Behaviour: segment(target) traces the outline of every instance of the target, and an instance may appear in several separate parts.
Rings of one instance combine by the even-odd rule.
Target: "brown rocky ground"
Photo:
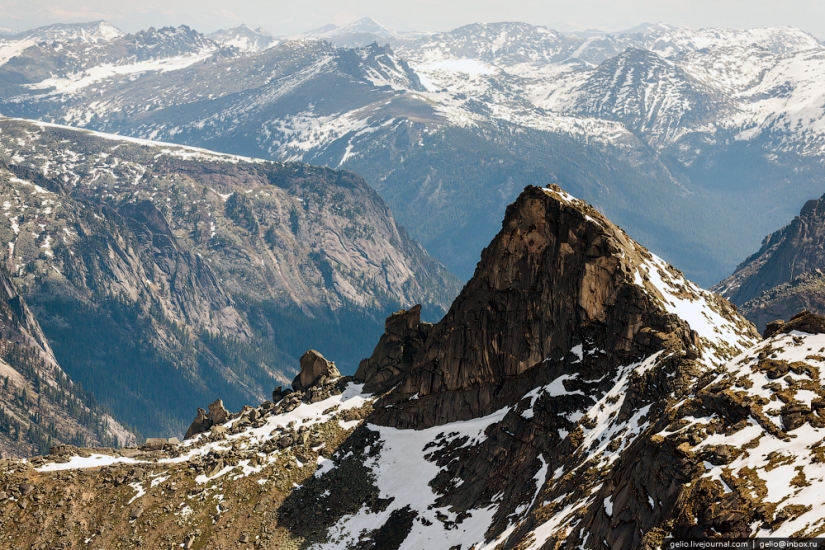
[[[340,378],[307,394],[293,394],[275,407],[270,403],[247,409],[229,421],[228,429],[220,424],[196,439],[193,447],[168,444],[162,449],[80,449],[70,446],[56,447],[52,454],[27,462],[3,461],[0,470],[0,530],[3,549],[46,548],[233,548],[302,548],[305,539],[285,526],[289,521],[278,514],[288,496],[299,486],[312,479],[320,460],[329,459],[338,447],[352,439],[353,427],[342,427],[341,422],[355,424],[371,410],[368,404],[312,417],[312,425],[294,421],[273,429],[262,444],[247,434],[280,412],[294,410],[299,402],[309,406],[312,396],[336,399],[349,380]],[[91,468],[74,468],[70,465],[85,463],[111,463]],[[354,480],[347,480],[352,491],[359,491]],[[195,456],[175,462],[188,453]]]

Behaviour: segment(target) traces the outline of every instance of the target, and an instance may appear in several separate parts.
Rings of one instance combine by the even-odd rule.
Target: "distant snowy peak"
[[[489,62],[518,63],[522,62],[543,63],[561,61],[564,49],[573,47],[572,40],[553,30],[524,23],[514,22],[482,23],[467,25],[448,32],[439,33],[397,46],[400,52],[411,59],[426,61],[436,61],[440,58],[470,58]]]
[[[636,34],[646,35],[661,32],[667,32],[681,29],[679,27],[661,22],[654,23],[644,22],[632,28],[616,32],[605,32],[604,35],[613,35]]]
[[[19,34],[9,37],[15,39],[32,39],[39,42],[68,42],[91,43],[109,42],[125,35],[122,31],[104,20],[95,22],[72,24],[64,24],[60,23],[20,32]]]
[[[672,142],[692,128],[713,122],[725,106],[725,99],[714,90],[697,81],[679,67],[651,51],[630,49],[602,63],[574,93],[575,103],[572,109],[581,114],[621,121],[635,131],[643,132],[651,142]]]
[[[747,29],[709,29],[691,30],[667,26],[642,35],[641,43],[644,47],[665,56],[702,49],[737,46],[743,47],[756,46],[777,54],[790,54],[821,47],[819,41],[811,35],[793,27],[778,27]],[[632,39],[633,34],[623,35]]]
[[[376,86],[388,86],[400,90],[426,91],[418,76],[404,60],[395,55],[388,46],[379,46],[374,44],[365,48],[357,50],[361,60],[360,64],[365,78]]]
[[[346,25],[342,26],[330,24],[296,36],[290,37],[292,39],[310,39],[325,40],[339,47],[360,47],[375,42],[381,44],[394,43],[419,36],[423,33],[400,33],[370,18],[366,17]]]
[[[779,27],[752,29],[711,29],[691,30],[661,23],[641,25],[629,30],[616,33],[604,33],[597,31],[582,33],[562,33],[542,27],[518,22],[495,23],[466,25],[448,32],[431,34],[406,45],[404,54],[412,58],[431,57],[435,55],[480,59],[485,61],[547,63],[569,62],[577,60],[596,65],[630,48],[649,50],[667,58],[699,50],[729,47],[756,47],[775,54],[786,55],[820,48],[821,44],[815,37],[794,27]]]
[[[370,34],[389,39],[397,39],[401,37],[399,33],[388,27],[377,22],[369,17],[365,17],[346,25],[341,26],[330,24],[303,34],[302,37],[307,38],[325,39],[350,34]]]
[[[147,52],[146,57],[157,58],[205,50],[212,50],[217,49],[217,44],[195,30],[185,25],[177,27],[165,27],[158,29],[152,28],[132,34],[123,37],[129,47],[141,49]]]
[[[208,35],[207,37],[223,47],[232,47],[246,52],[255,53],[278,44],[279,40],[270,33],[261,27],[253,30],[245,25],[241,25],[234,28],[217,31]]]

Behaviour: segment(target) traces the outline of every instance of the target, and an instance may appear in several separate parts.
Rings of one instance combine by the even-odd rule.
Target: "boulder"
[[[811,312],[812,311],[804,310],[791,317],[789,321],[782,326],[778,332],[783,333],[790,333],[794,331],[804,332],[810,334],[821,334],[825,333],[825,317]]]
[[[770,338],[772,336],[778,333],[782,329],[785,324],[784,320],[778,319],[767,323],[766,327],[762,335],[764,339]]]
[[[142,449],[147,450],[162,450],[164,446],[167,442],[167,438],[147,438],[142,448]]]
[[[217,399],[216,401],[208,405],[209,412],[208,415],[213,424],[221,424],[227,421],[230,415],[228,410],[225,408],[221,399]]]
[[[185,434],[184,439],[189,439],[200,433],[208,431],[212,424],[211,419],[206,415],[206,411],[199,407],[196,417],[193,421]]]
[[[304,391],[318,383],[322,377],[331,378],[337,378],[341,376],[333,362],[327,360],[318,352],[314,350],[308,350],[300,359],[301,370],[298,376],[293,380],[292,385],[296,391]]]

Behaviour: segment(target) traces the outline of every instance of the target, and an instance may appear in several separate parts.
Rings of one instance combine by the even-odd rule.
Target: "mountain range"
[[[442,33],[400,33],[367,19],[287,38],[243,26],[204,35],[186,26],[125,33],[103,21],[0,34],[0,539],[13,548],[83,547],[364,549],[660,549],[666,539],[805,538],[823,535],[825,412],[825,197],[821,190],[823,44],[797,28],[689,30],[649,23],[625,32],[566,34],[522,23],[475,24]]]
[[[402,224],[439,260],[464,279],[471,275],[481,249],[492,237],[505,207],[525,185],[556,182],[594,204],[705,287],[719,281],[757,247],[762,236],[779,228],[810,196],[819,196],[823,133],[820,93],[825,47],[812,36],[794,28],[687,30],[663,24],[647,25],[622,33],[580,37],[522,23],[474,24],[443,33],[400,34],[368,20],[348,27],[321,29],[299,37],[276,38],[242,27],[204,37],[188,27],[152,29],[126,36],[101,23],[78,26],[74,34],[47,27],[0,41],[0,113],[269,159],[301,161],[357,171],[382,195]],[[337,47],[328,41],[364,32],[392,46]]]
[[[764,340],[725,298],[701,289],[590,206],[556,186],[526,188],[506,211],[500,231],[484,251],[476,272],[439,323],[421,323],[419,307],[397,312],[387,319],[386,331],[354,377],[341,377],[330,362],[313,350],[303,356],[294,392],[276,392],[271,400],[231,415],[217,402],[195,420],[185,443],[153,442],[140,449],[83,449],[64,445],[27,463],[8,462],[0,470],[0,531],[11,544],[25,546],[84,541],[89,546],[249,546],[281,548],[580,548],[659,549],[667,538],[712,540],[748,537],[817,537],[823,532],[822,419],[825,318],[806,312],[775,326]]]

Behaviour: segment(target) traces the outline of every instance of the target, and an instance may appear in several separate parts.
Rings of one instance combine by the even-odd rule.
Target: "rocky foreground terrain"
[[[422,323],[418,307],[392,314],[371,357],[364,359],[354,377],[344,377],[316,351],[305,353],[292,390],[276,388],[271,401],[230,414],[219,401],[199,410],[184,443],[151,440],[141,449],[55,447],[49,455],[26,461],[4,461],[0,470],[0,534],[8,548],[443,548],[656,548],[664,537],[815,536],[825,532],[823,482],[825,318],[806,312],[770,326],[763,340],[729,302],[692,284],[585,203],[555,187],[527,188],[508,210],[501,231],[484,252],[475,274],[440,323]]]

